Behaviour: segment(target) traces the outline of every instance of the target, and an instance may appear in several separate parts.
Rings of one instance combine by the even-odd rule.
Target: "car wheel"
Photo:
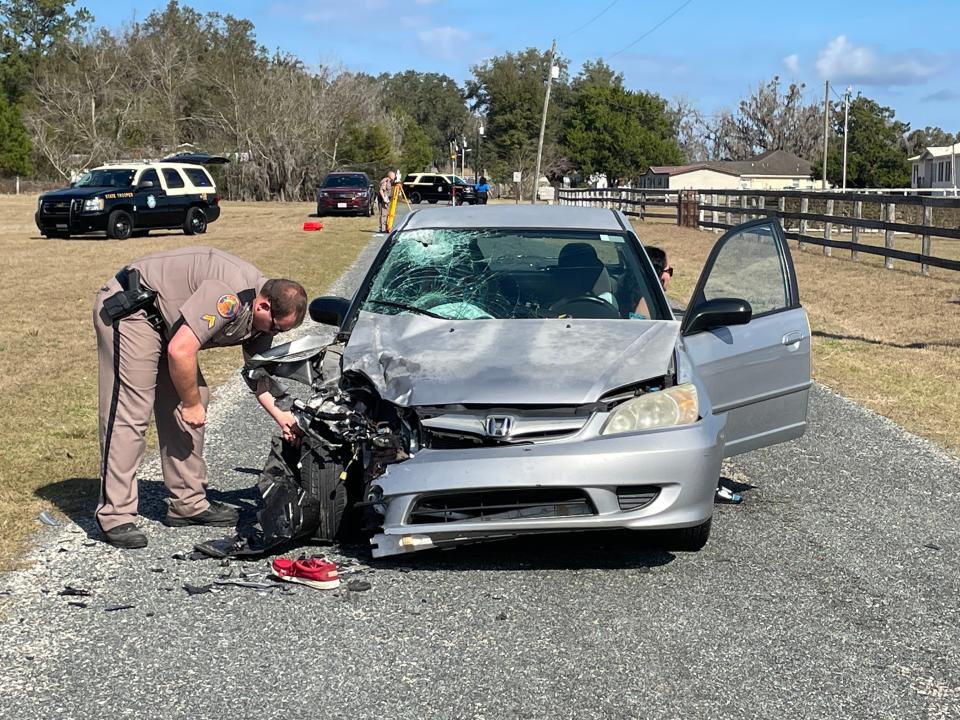
[[[687,551],[698,551],[706,545],[711,531],[712,517],[700,525],[666,531],[664,535],[664,545],[666,550]]]
[[[412,204],[420,204],[422,201],[422,197],[420,193],[415,191],[410,194],[409,199]]]
[[[318,206],[316,212],[316,217],[323,217],[325,214],[319,205]]]
[[[332,541],[339,535],[348,505],[347,483],[342,477],[344,468],[337,458],[328,450],[322,447],[304,447],[300,465],[301,486],[305,492],[319,501],[319,524],[314,535],[317,539]]]
[[[432,199],[428,201],[430,205],[431,204],[436,204],[437,202],[437,200],[436,199]]]
[[[130,214],[122,210],[114,210],[109,216],[107,226],[107,236],[112,239],[125,240],[131,236],[133,229],[133,223]]]
[[[191,207],[187,212],[183,227],[184,233],[188,235],[202,234],[206,232],[207,224],[204,212],[199,207]]]
[[[366,216],[370,217],[374,217],[375,211],[374,204],[371,202],[367,210]]]

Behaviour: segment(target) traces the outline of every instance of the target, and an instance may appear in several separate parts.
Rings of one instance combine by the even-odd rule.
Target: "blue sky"
[[[960,130],[960,3],[955,0],[845,0],[792,2],[731,0],[619,0],[610,7],[611,0],[322,0],[311,2],[292,0],[182,0],[201,12],[216,11],[247,18],[255,24],[259,41],[269,49],[289,50],[309,64],[330,64],[372,73],[408,69],[443,72],[461,81],[470,76],[470,67],[496,54],[532,46],[547,49],[554,37],[574,73],[583,61],[601,57],[622,73],[629,88],[655,91],[667,98],[682,96],[708,112],[733,105],[759,82],[774,75],[806,83],[810,98],[822,99],[824,79],[830,79],[839,94],[848,85],[890,107],[914,128],[935,124],[954,132]],[[165,0],[149,0],[119,9],[111,0],[77,0],[95,15],[97,23],[115,27],[165,5]]]

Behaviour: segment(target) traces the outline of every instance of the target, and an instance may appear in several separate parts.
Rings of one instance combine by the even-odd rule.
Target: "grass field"
[[[0,452],[0,566],[8,566],[36,525],[36,514],[45,507],[91,506],[95,500],[98,454],[96,428],[96,351],[90,313],[95,294],[101,283],[130,259],[161,249],[198,243],[176,232],[122,242],[98,239],[57,241],[40,239],[32,220],[35,197],[0,196],[0,279],[9,292],[0,321],[0,428],[4,442]],[[814,332],[814,372],[816,379],[953,451],[960,450],[960,398],[954,390],[960,371],[960,275],[943,272],[931,277],[823,256],[818,247],[794,253],[802,299],[809,312]],[[293,277],[303,282],[311,296],[320,293],[350,264],[375,227],[374,219],[326,218],[323,232],[306,234],[300,227],[313,206],[306,204],[225,204],[223,216],[199,242],[215,245],[253,262],[268,275]],[[677,273],[670,293],[685,301],[717,236],[664,223],[636,224],[642,240],[666,248]],[[207,351],[201,357],[207,379],[214,384],[240,365],[238,349]]]

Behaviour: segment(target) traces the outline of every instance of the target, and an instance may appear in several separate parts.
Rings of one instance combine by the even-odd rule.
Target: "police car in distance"
[[[87,171],[69,187],[45,193],[39,197],[35,220],[40,233],[49,238],[65,238],[75,235],[103,232],[110,238],[124,240],[132,236],[145,236],[149,230],[182,228],[186,235],[202,234],[220,215],[219,197],[214,181],[203,165],[228,163],[227,158],[199,153],[186,153],[168,157],[158,162],[136,162],[105,165]]]

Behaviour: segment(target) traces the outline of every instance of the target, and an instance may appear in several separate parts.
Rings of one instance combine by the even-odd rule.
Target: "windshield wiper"
[[[374,300],[368,299],[364,302],[410,311],[419,314],[438,319],[450,319],[443,316],[425,309],[414,306],[396,302],[383,300]]]

